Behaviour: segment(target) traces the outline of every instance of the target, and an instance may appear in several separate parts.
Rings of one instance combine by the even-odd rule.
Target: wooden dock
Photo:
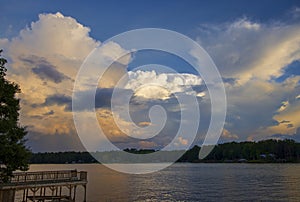
[[[22,198],[22,202],[26,202],[31,201],[35,202],[54,201],[75,201],[76,197],[76,192],[77,186],[82,186],[84,189],[84,197],[83,201],[86,202],[87,172],[83,171],[78,172],[77,170],[62,170],[58,171],[52,171],[30,172],[18,172],[14,173],[14,176],[10,179],[9,183],[0,183],[0,202],[15,202],[15,195],[16,191],[23,190]],[[67,190],[68,195],[62,194]]]

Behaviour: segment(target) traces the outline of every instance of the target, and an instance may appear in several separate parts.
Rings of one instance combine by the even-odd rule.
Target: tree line
[[[216,145],[210,154],[204,159],[200,160],[198,157],[201,147],[195,146],[184,153],[176,162],[191,162],[195,163],[200,162],[251,162],[255,163],[280,162],[300,162],[300,143],[288,139],[284,140],[274,140],[270,139],[257,142],[230,142]],[[106,158],[116,158],[118,151],[113,151],[109,152],[97,152],[92,155],[87,152],[55,152],[37,153],[33,153],[29,163],[35,164],[58,163],[56,164],[69,163],[96,163],[97,161],[92,157],[99,155]],[[145,150],[141,149],[141,150],[130,148],[132,149],[124,149],[125,152],[137,154],[148,154],[156,151],[149,149]],[[163,151],[168,155],[162,155],[165,157],[159,162],[163,162],[167,161],[166,156],[176,154],[176,151]],[[114,162],[118,162],[117,158]]]
[[[220,144],[215,146],[213,150],[205,159],[201,160],[197,159],[200,147],[196,146],[185,153],[179,160],[179,162],[247,162],[285,162],[300,162],[300,144],[291,139],[279,140],[270,139],[268,140],[264,140],[257,142],[252,142],[248,141],[244,142],[232,142]]]

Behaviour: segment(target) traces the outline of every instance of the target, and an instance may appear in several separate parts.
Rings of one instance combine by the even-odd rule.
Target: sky
[[[300,142],[300,6],[299,1],[167,1],[90,1],[86,2],[70,0],[58,1],[13,1],[1,2],[0,17],[0,48],[4,50],[3,54],[8,60],[8,79],[19,84],[23,92],[19,95],[21,99],[20,124],[28,127],[27,144],[34,152],[84,150],[74,124],[72,112],[72,95],[75,79],[80,67],[91,51],[113,36],[130,30],[144,28],[157,28],[168,29],[188,36],[204,48],[217,66],[225,86],[227,101],[227,115],[219,142],[238,141],[254,141],[273,138],[277,139],[290,138]],[[96,113],[99,124],[110,141],[122,149],[127,147],[160,149],[172,141],[176,133],[181,116],[178,102],[173,94],[180,93],[196,97],[201,113],[199,126],[195,140],[190,139],[189,135],[176,137],[172,149],[181,149],[188,145],[202,144],[208,127],[211,115],[210,107],[211,101],[203,78],[187,63],[174,55],[163,52],[148,50],[128,55],[112,65],[99,82],[96,95]],[[128,83],[122,87],[124,93],[134,93],[130,103],[130,114],[133,122],[124,119],[121,114],[114,115],[110,109],[112,93],[120,78],[126,74]],[[158,135],[154,137],[147,136],[151,131],[141,133],[135,126],[145,127],[155,125],[149,117],[150,107],[160,105],[166,109],[167,120]],[[109,58],[113,53],[122,53],[127,51],[117,43],[110,43],[105,52]],[[85,106],[87,100],[82,100],[80,114],[83,117],[87,116]],[[95,128],[87,125],[87,134]],[[154,118],[162,115],[154,113]],[[89,92],[82,90],[83,95]],[[186,118],[187,123],[193,120]],[[103,147],[99,142],[99,150]]]

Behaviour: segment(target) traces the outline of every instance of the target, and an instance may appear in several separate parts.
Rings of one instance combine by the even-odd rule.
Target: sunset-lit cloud
[[[274,134],[284,134],[295,135],[298,127],[300,127],[298,119],[295,114],[300,113],[298,107],[299,103],[292,101],[299,93],[299,77],[296,73],[288,75],[286,72],[290,64],[300,59],[300,39],[299,37],[300,27],[298,23],[286,24],[282,22],[261,23],[249,20],[248,18],[242,18],[230,23],[226,23],[219,25],[202,25],[200,28],[200,34],[198,38],[199,43],[204,46],[212,57],[224,77],[233,79],[235,83],[225,83],[228,102],[227,123],[228,129],[235,131],[239,138],[244,140],[248,139],[262,139],[270,137]],[[279,123],[283,120],[287,120],[292,123],[287,124]],[[287,75],[285,79],[278,80],[284,75]]]
[[[8,65],[9,73],[9,79],[15,81],[20,85],[22,90],[21,99],[21,120],[22,124],[27,125],[31,131],[46,134],[65,134],[76,133],[72,119],[71,106],[71,99],[74,81],[76,75],[81,65],[86,57],[100,42],[95,40],[89,36],[90,28],[84,26],[71,17],[67,17],[59,13],[54,14],[40,14],[38,21],[32,22],[30,26],[20,31],[19,35],[9,40],[2,39],[1,47],[5,48],[5,54],[11,62]],[[114,77],[118,78],[117,72],[124,72],[124,68],[116,67],[112,67],[103,78],[106,87],[113,86]],[[120,50],[119,46],[112,44],[106,50],[108,55]],[[50,111],[54,112],[51,115],[45,116]]]
[[[19,35],[5,42],[2,47],[4,48],[5,52],[11,62],[8,65],[9,73],[9,79],[15,81],[20,85],[22,90],[21,99],[21,124],[29,126],[29,131],[47,134],[70,134],[75,132],[71,113],[66,111],[65,108],[67,103],[62,103],[67,100],[58,100],[60,95],[67,97],[71,97],[74,79],[80,66],[84,59],[99,43],[89,36],[90,29],[80,24],[73,18],[64,16],[60,13],[54,14],[40,14],[38,21],[32,23],[27,27],[20,31]],[[51,114],[47,113],[52,110]]]
[[[194,31],[197,40],[210,55],[220,71],[226,90],[228,111],[225,125],[220,141],[229,141],[256,140],[275,137],[273,135],[284,135],[292,138],[300,132],[300,89],[299,84],[300,78],[297,66],[300,59],[300,23],[280,21],[263,22],[243,17],[217,24],[210,23],[202,24]],[[73,17],[68,17],[61,13],[47,14],[39,14],[38,19],[26,26],[15,36],[11,38],[0,38],[0,46],[8,60],[8,79],[17,82],[22,89],[21,100],[21,124],[26,125],[29,133],[29,144],[34,145],[40,150],[47,141],[53,144],[62,140],[68,141],[77,148],[82,149],[77,136],[72,115],[72,96],[74,84],[78,71],[86,58],[101,42],[90,34],[94,30],[79,22]],[[134,147],[139,148],[161,148],[171,142],[179,127],[181,110],[186,110],[190,105],[179,105],[175,95],[180,94],[196,97],[201,109],[201,119],[197,140],[194,144],[200,144],[203,140],[206,129],[201,124],[209,123],[210,115],[207,111],[210,107],[209,93],[206,88],[202,77],[190,72],[173,73],[154,70],[136,70],[127,68],[129,64],[136,59],[134,54],[126,54],[128,50],[123,49],[120,45],[114,42],[109,42],[102,51],[104,58],[113,59],[122,53],[124,56],[111,65],[99,81],[95,100],[97,119],[104,132],[111,141],[122,148]],[[133,93],[130,105],[130,111],[133,121],[126,120],[121,114],[115,113],[114,118],[110,108],[113,91],[116,86],[125,94]],[[147,137],[151,131],[144,129],[156,125],[149,119],[149,109],[156,104],[164,107],[168,118],[165,126],[158,136],[140,140],[136,137]],[[78,113],[89,120],[86,105],[85,95],[89,93],[89,88],[82,87],[80,92],[82,96]],[[192,142],[187,131],[187,137],[180,136],[175,140],[174,148],[178,149]],[[300,9],[294,8],[292,15],[296,19]],[[94,126],[86,124],[86,131],[92,131]],[[122,104],[123,96],[119,96],[116,101]],[[72,145],[64,144],[65,148],[72,149]],[[84,78],[88,87],[90,78]],[[289,69],[294,62],[297,68]],[[128,83],[118,83],[121,78]],[[51,150],[55,150],[55,146],[51,146]],[[192,120],[183,120],[188,123]],[[138,127],[146,130],[137,130]],[[63,150],[63,146],[57,148]]]
[[[230,139],[238,139],[238,136],[235,134],[233,134],[229,131],[224,128],[222,132],[222,133],[221,137],[223,138]]]
[[[183,145],[187,145],[188,144],[188,140],[183,138],[184,137],[179,136],[178,139],[179,144]]]

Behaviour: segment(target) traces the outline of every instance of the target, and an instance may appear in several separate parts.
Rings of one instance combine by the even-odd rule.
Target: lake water
[[[50,170],[71,169],[83,170],[88,171],[88,202],[113,201],[181,201],[249,201],[300,201],[300,164],[199,164],[177,163],[161,171],[150,174],[136,175],[132,175],[122,174],[111,170],[102,165],[96,164],[77,164],[55,165],[31,165],[30,171]],[[76,201],[82,201],[83,195],[83,190],[79,187]]]

